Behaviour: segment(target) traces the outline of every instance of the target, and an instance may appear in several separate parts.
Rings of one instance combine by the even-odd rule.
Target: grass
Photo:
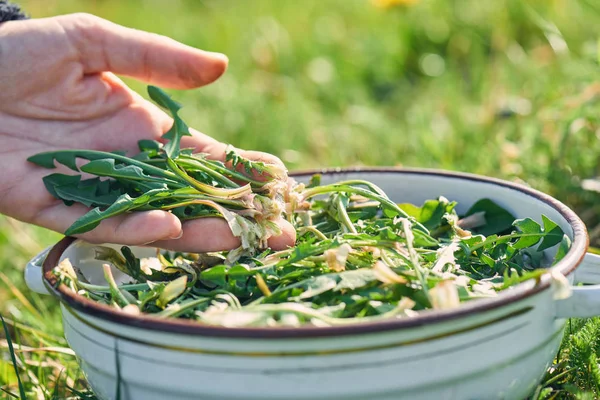
[[[95,0],[29,0],[20,2],[34,18],[83,10],[131,27],[160,33],[197,47],[228,54],[231,68],[219,82],[203,89],[176,93],[177,99],[186,105],[181,115],[195,127],[235,146],[272,152],[282,158],[291,169],[354,165],[398,165],[466,171],[521,182],[548,193],[575,209],[588,225],[592,242],[600,246],[600,194],[581,187],[586,180],[600,175],[600,127],[599,36],[600,8],[594,0],[420,0],[389,8],[378,7],[368,0],[292,1]],[[9,338],[0,332],[0,398],[19,398],[21,388],[32,399],[92,398],[63,336],[57,302],[30,292],[23,283],[22,267],[37,252],[61,236],[5,218],[0,220],[0,313],[4,317],[15,351],[9,351]],[[570,320],[561,351],[534,397],[539,399],[600,398],[600,319]],[[135,90],[145,93],[143,84],[127,80]]]

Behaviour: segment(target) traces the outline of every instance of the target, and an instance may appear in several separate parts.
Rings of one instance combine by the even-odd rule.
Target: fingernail
[[[174,239],[172,240],[180,239],[183,235],[183,230],[179,230],[181,231],[176,235],[174,236],[170,236],[169,239]]]

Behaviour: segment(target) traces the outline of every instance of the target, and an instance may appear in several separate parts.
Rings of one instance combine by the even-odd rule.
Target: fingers
[[[119,75],[129,76],[159,86],[176,89],[185,89],[198,87],[211,83],[222,75],[227,68],[228,58],[222,54],[209,52],[190,47],[163,36],[124,27],[89,14],[74,14],[60,17],[60,21],[70,39],[80,56],[80,61],[84,68],[84,73],[91,74],[109,71]]]
[[[158,247],[176,251],[189,252],[210,252],[231,250],[240,246],[240,239],[234,236],[225,220],[218,218],[203,218],[200,219],[188,221],[183,224],[183,236],[179,239],[159,241],[151,245]],[[281,250],[294,245],[296,236],[293,226],[284,220],[277,222],[282,231],[282,235],[271,237],[268,241],[268,246],[275,250]]]
[[[282,250],[295,245],[296,239],[296,230],[288,221],[281,219],[278,224],[282,231],[281,235],[271,237],[268,242],[269,246],[274,250]]]
[[[126,245],[142,245],[163,239],[179,237],[182,233],[180,220],[172,214],[158,210],[153,211],[138,212],[127,215],[122,215],[102,221],[95,229],[80,235],[74,236],[92,243],[116,243]],[[32,223],[59,232],[63,233],[80,217],[90,210],[81,204],[75,204],[70,207],[66,207],[61,202],[47,208],[40,212]]]
[[[144,212],[136,212],[126,215],[122,215],[104,220],[94,229],[86,233],[74,236],[91,243],[115,243],[132,246],[149,245],[176,251],[197,252],[196,253],[231,250],[240,246],[240,240],[232,234],[228,224],[221,218],[204,218],[185,222],[182,227],[181,221],[172,214],[164,211],[155,210]],[[77,219],[90,210],[79,204],[75,204],[70,207],[65,207],[61,202],[47,208],[40,212],[32,223],[55,231],[64,233]],[[268,241],[269,246],[275,250],[280,250],[294,245],[296,237],[295,228],[285,220],[279,220],[278,224],[282,231],[281,235],[272,237]]]

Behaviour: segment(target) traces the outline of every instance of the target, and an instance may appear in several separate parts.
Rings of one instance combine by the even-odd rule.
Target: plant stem
[[[159,207],[159,209],[164,210],[168,210],[183,206],[198,204],[204,204],[208,201],[230,206],[234,206],[235,208],[244,209],[244,204],[238,201],[233,200],[229,200],[207,196],[185,196],[186,200],[174,203]]]
[[[357,231],[349,217],[347,213],[341,196],[338,195],[336,199],[336,204],[338,213],[337,214],[343,227],[345,227],[348,232],[355,234],[357,234]]]
[[[107,293],[111,291],[111,286],[96,285],[85,283],[81,281],[77,281],[79,286],[86,290],[91,291],[102,293]],[[134,291],[145,290],[149,289],[149,285],[146,283],[139,283],[135,284],[122,285],[116,287],[120,289],[128,291]],[[157,283],[159,282],[154,282]]]
[[[302,195],[304,200],[320,194],[335,192],[341,192],[358,194],[364,197],[377,201],[382,205],[392,210],[401,216],[413,220],[415,219],[411,217],[396,204],[387,198],[379,195],[379,194],[364,189],[346,185],[332,184],[331,185],[319,186],[305,190]],[[430,232],[423,225],[418,222],[415,222],[416,226],[428,234]]]
[[[387,199],[389,198],[385,192],[380,188],[376,185],[371,182],[368,181],[355,179],[356,180],[351,180],[339,181],[335,183],[338,185],[362,185],[366,186],[379,195]]]
[[[203,163],[197,158],[191,157],[181,156],[176,160],[179,165],[185,168],[187,167],[190,170],[199,170],[207,174],[213,178],[218,182],[227,187],[235,188],[241,186],[236,183],[214,169],[207,166]]]
[[[417,277],[421,283],[422,289],[428,300],[430,301],[427,282],[426,276],[426,272],[421,267],[418,255],[414,248],[414,236],[411,230],[411,222],[407,219],[402,219],[402,227],[405,234],[407,247],[410,259]]]
[[[258,181],[251,178],[234,170],[229,169],[227,168],[219,162],[210,160],[205,160],[206,163],[212,166],[215,170],[224,175],[250,183],[253,185],[260,187],[264,186],[267,182]]]
[[[324,240],[328,240],[327,236],[326,236],[314,226],[304,226],[306,227],[301,227],[298,229],[298,233],[302,234],[305,232],[310,232],[314,234],[320,239]]]
[[[168,157],[167,162],[168,167],[178,176],[198,191],[214,197],[229,199],[238,199],[252,193],[252,190],[250,185],[241,186],[236,188],[231,188],[227,189],[219,188],[200,182],[190,176],[171,159]]]
[[[120,303],[126,305],[132,304],[121,291],[116,283],[112,274],[111,268],[109,264],[103,264],[104,276],[108,283],[111,290],[110,291],[116,303]]]
[[[174,317],[182,314],[183,313],[209,301],[213,299],[209,297],[206,298],[191,299],[178,304],[174,304],[170,305],[164,310],[156,314],[158,317],[163,318]]]

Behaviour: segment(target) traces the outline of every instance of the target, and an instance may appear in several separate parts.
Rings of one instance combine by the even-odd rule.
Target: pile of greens
[[[149,96],[174,117],[174,125],[163,137],[166,144],[155,141],[139,141],[140,152],[131,158],[124,154],[84,150],[55,151],[35,155],[28,160],[45,168],[55,168],[55,162],[96,177],[84,180],[80,175],[50,174],[43,179],[47,190],[67,205],[77,202],[94,208],[70,227],[66,235],[82,233],[94,229],[102,220],[120,214],[145,210],[168,210],[182,220],[217,216],[227,221],[233,234],[241,239],[241,247],[230,251],[200,254],[188,254],[158,250],[155,257],[137,258],[126,245],[119,251],[101,246],[96,247],[96,259],[104,261],[105,286],[91,284],[68,259],[53,270],[59,281],[81,295],[132,314],[149,313],[159,317],[175,317],[191,319],[207,324],[231,327],[252,326],[327,326],[413,316],[421,310],[457,308],[461,302],[496,296],[498,292],[527,280],[537,279],[566,254],[571,242],[558,225],[542,214],[542,225],[529,218],[518,219],[489,199],[481,199],[463,215],[457,215],[455,202],[442,197],[428,200],[421,205],[395,203],[378,187],[369,181],[351,180],[322,185],[318,174],[306,185],[290,179],[280,167],[246,159],[234,150],[229,151],[224,162],[210,160],[203,154],[180,148],[180,138],[191,133],[177,113],[181,106],[160,89],[150,86]],[[275,220],[286,217],[297,229],[296,246],[280,251],[267,248],[267,239],[280,232]],[[127,284],[117,285],[111,271],[112,265],[132,278]],[[546,260],[542,251],[557,245],[554,259]],[[82,167],[76,165],[76,159],[88,160]]]

